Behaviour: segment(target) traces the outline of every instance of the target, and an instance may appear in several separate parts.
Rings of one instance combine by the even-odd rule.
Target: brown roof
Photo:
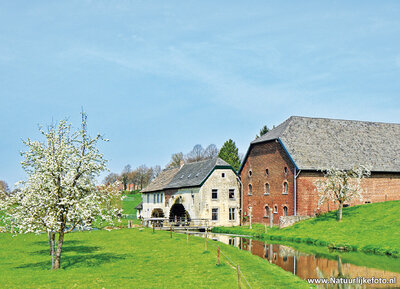
[[[142,190],[142,194],[144,192],[150,192],[154,191],[163,190],[170,182],[179,170],[180,168],[178,168],[180,167],[163,170],[158,177],[153,180],[149,185]]]

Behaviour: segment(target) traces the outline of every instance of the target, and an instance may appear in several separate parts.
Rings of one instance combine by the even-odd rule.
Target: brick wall
[[[252,222],[261,223],[270,222],[266,216],[265,205],[272,209],[277,206],[277,213],[273,212],[273,223],[278,224],[280,216],[284,216],[284,207],[288,207],[288,216],[294,215],[294,166],[279,142],[275,141],[270,141],[251,146],[246,162],[243,167],[241,174],[241,178],[243,186],[243,210],[248,223],[249,207],[252,207]],[[372,173],[371,177],[363,180],[362,185],[365,192],[362,201],[358,200],[353,201],[348,205],[352,206],[369,202],[373,203],[394,200],[400,200],[400,173]],[[297,179],[297,215],[304,216],[312,216],[319,212],[324,212],[337,209],[337,205],[333,202],[327,203],[318,208],[318,196],[314,184],[316,180],[323,178],[322,172],[312,171],[301,171]],[[288,195],[283,194],[284,182],[288,182]],[[269,183],[269,194],[266,194],[266,183]],[[252,185],[252,194],[250,194],[249,185]],[[287,173],[283,172],[285,167],[287,167]],[[265,173],[268,168],[268,175]]]
[[[363,180],[361,185],[364,191],[363,200],[354,200],[348,204],[351,205],[349,206],[362,204],[366,202],[371,202],[371,203],[395,200],[400,200],[400,174],[388,173],[373,173],[370,177]],[[318,210],[318,196],[316,192],[314,183],[323,177],[321,172],[301,172],[297,179],[298,209],[298,215],[314,215]],[[320,211],[324,212],[337,209],[337,204],[332,202],[321,206]]]
[[[241,178],[243,186],[243,209],[246,217],[249,213],[249,207],[252,207],[252,221],[259,223],[269,222],[269,218],[266,218],[265,205],[272,209],[277,206],[277,213],[273,214],[274,224],[278,224],[280,216],[284,216],[284,207],[286,206],[288,210],[288,215],[294,215],[294,200],[293,196],[294,190],[293,180],[294,176],[294,167],[289,158],[282,147],[279,142],[273,141],[263,143],[251,146],[246,162],[241,173]],[[288,194],[283,194],[285,181],[288,185]],[[266,194],[266,184],[269,183],[269,194]],[[250,196],[249,185],[252,185],[252,193]],[[285,174],[285,167],[288,169]],[[266,171],[268,168],[268,176]]]

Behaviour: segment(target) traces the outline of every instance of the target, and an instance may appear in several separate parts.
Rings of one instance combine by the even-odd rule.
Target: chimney
[[[184,160],[180,160],[180,168],[182,168],[184,164]]]

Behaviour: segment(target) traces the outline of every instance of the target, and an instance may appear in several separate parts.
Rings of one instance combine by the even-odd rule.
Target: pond
[[[319,285],[319,288],[400,288],[400,259],[391,257],[383,256],[371,255],[358,252],[342,252],[329,250],[328,248],[294,243],[274,243],[231,235],[208,233],[208,238],[228,244],[250,252],[264,259],[269,262],[277,265],[283,269],[296,275],[305,280],[312,278],[355,278],[359,277],[370,278],[384,278],[387,280],[395,278],[396,284],[391,285],[385,284],[362,285],[354,284]],[[204,233],[197,234],[204,236]]]

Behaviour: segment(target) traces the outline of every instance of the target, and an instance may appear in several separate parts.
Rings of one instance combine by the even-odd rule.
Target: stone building
[[[315,214],[319,211],[327,211],[337,209],[336,204],[330,203],[318,208],[318,197],[314,183],[319,179],[323,178],[322,169],[333,167],[341,169],[350,169],[354,166],[361,165],[371,166],[371,177],[363,180],[362,185],[365,192],[362,201],[356,200],[348,205],[396,200],[400,200],[400,125],[396,124],[303,117],[292,116],[284,122],[261,137],[251,142],[239,171],[243,185],[243,203],[244,217],[248,216],[250,209],[254,222],[264,223],[269,221],[270,214],[272,209],[273,221],[277,225],[280,216],[310,216]]]
[[[231,166],[220,158],[212,159],[193,163],[185,164],[178,168],[166,169],[142,191],[143,206],[142,217],[147,218],[155,217],[175,219],[175,218],[200,219],[209,219],[209,226],[230,226],[239,225],[240,221],[239,208],[240,210],[240,184],[237,174]]]

